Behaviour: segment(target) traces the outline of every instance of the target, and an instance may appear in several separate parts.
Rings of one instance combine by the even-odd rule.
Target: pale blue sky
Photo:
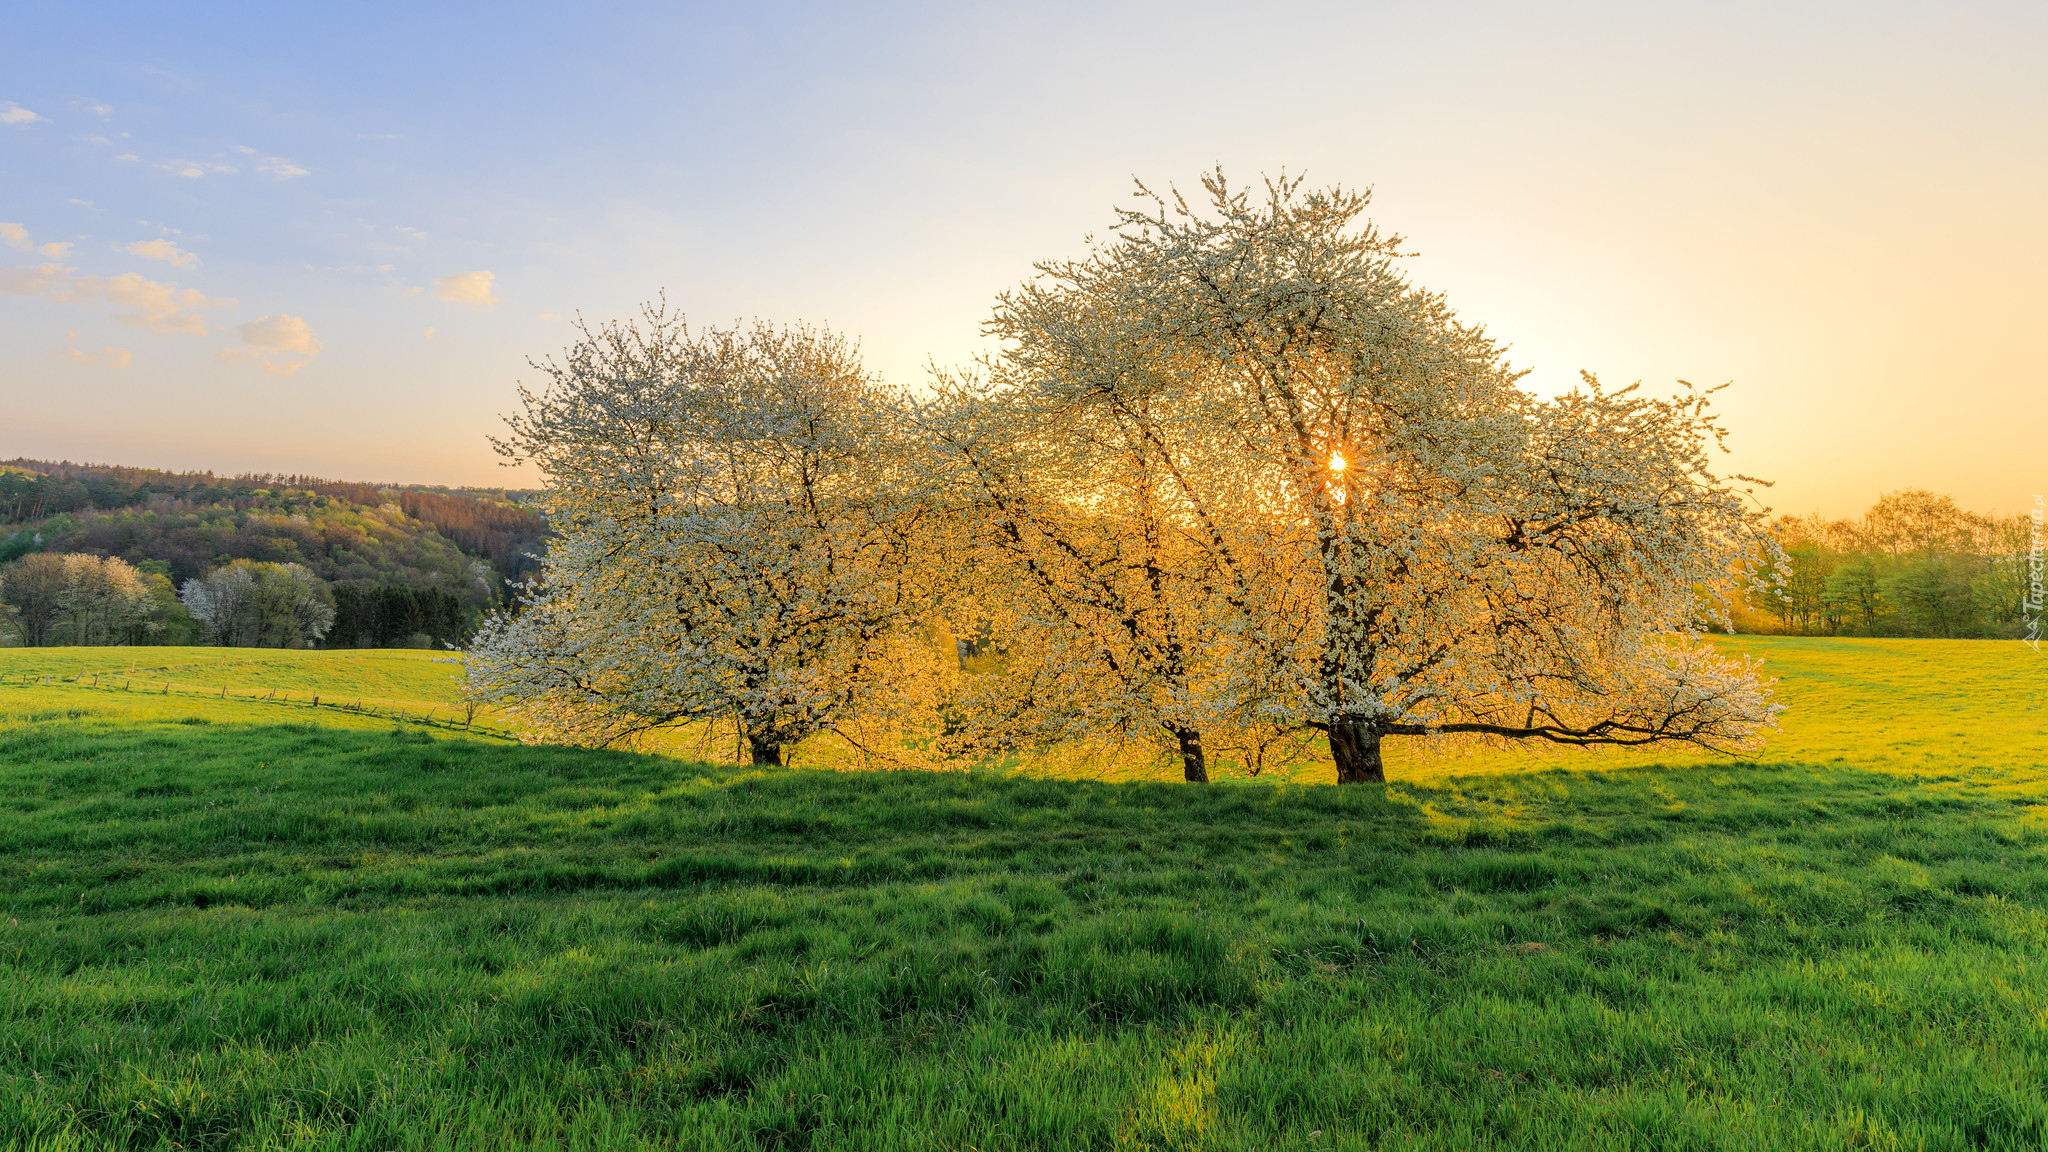
[[[2048,14],[2035,5],[1466,5],[608,6],[595,13],[559,5],[99,6],[15,3],[0,39],[0,223],[0,349],[0,453],[425,482],[513,483],[485,446],[529,358],[561,347],[569,314],[616,317],[662,288],[697,321],[808,318],[861,337],[872,369],[899,383],[972,353],[992,296],[1041,258],[1076,254],[1137,176],[1187,183],[1216,162],[1241,179],[1282,168],[1376,191],[1374,217],[1413,240],[1412,274],[1509,341],[1547,389],[1590,367],[1609,380],[1724,382],[1736,465],[1780,480],[1778,508],[1852,514],[1889,487],[1930,486],[1980,508],[2018,509],[2048,482],[2038,429],[2048,385],[2036,339],[2048,301]]]

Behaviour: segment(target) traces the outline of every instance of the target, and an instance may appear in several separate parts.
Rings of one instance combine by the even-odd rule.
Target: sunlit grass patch
[[[133,692],[159,691],[167,681],[179,689],[195,691],[225,687],[236,693],[276,690],[298,693],[355,694],[371,699],[450,704],[458,698],[461,668],[456,653],[416,650],[380,649],[312,651],[210,647],[144,647],[0,649],[0,685],[17,685],[50,677],[61,682],[90,684],[96,677],[101,688],[131,683]]]
[[[492,708],[471,709],[461,701],[460,660],[454,654],[407,650],[302,651],[231,648],[118,647],[114,648],[0,648],[0,718],[54,712],[118,722],[310,723],[343,727],[388,727],[394,720],[507,734],[510,730]]]
[[[1506,748],[1474,742],[1445,741],[1431,749],[1413,741],[1389,746],[1389,779],[1444,780],[1473,775],[1565,769],[1592,770],[1653,764],[1710,766],[1749,761],[1768,763],[1841,763],[1917,776],[2030,786],[2048,778],[2048,660],[2021,643],[1992,641],[1719,636],[1712,642],[1730,653],[1764,658],[1766,675],[1778,677],[1776,700],[1788,707],[1761,753],[1737,756],[1673,747],[1581,751],[1529,744]],[[1310,766],[1295,774],[1312,780],[1321,766]]]

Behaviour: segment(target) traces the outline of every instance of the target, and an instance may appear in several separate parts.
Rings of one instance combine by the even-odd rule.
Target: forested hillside
[[[0,566],[16,570],[24,558],[41,552],[117,558],[146,576],[181,594],[202,578],[249,565],[296,566],[320,582],[317,592],[341,611],[332,632],[291,634],[346,646],[458,638],[484,611],[509,603],[509,583],[528,574],[546,538],[546,522],[507,491],[447,491],[340,482],[302,476],[246,475],[236,477],[18,459],[0,465]],[[201,612],[192,612],[200,628],[183,630],[159,610],[150,636],[162,642],[200,639],[207,631]],[[15,627],[14,642],[28,642],[40,629]],[[140,642],[146,633],[120,633]]]

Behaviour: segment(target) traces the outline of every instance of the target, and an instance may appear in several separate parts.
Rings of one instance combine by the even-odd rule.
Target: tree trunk
[[[758,736],[749,733],[746,738],[751,752],[751,764],[758,766],[783,766],[783,745],[770,736]]]
[[[1199,731],[1169,725],[1169,730],[1176,736],[1184,766],[1184,777],[1187,782],[1209,783],[1204,752]]]
[[[1381,753],[1381,733],[1367,724],[1348,718],[1334,718],[1328,728],[1329,742],[1336,768],[1338,783],[1384,783],[1385,779]]]

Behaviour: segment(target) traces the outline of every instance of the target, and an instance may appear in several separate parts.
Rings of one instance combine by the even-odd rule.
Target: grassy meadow
[[[273,710],[245,714],[274,722],[287,718],[276,707],[310,709],[324,705],[330,711],[289,717],[334,722],[333,709],[374,717],[464,722],[466,710],[459,703],[461,667],[455,653],[397,649],[314,651],[205,647],[137,647],[81,648],[0,648],[0,688],[51,688],[57,694],[45,697],[0,692],[0,708],[33,700],[76,701],[78,688],[101,693],[90,698],[95,715],[134,721],[173,720],[195,715],[221,719],[246,715],[240,710],[217,711],[212,704],[268,704]]]
[[[1330,770],[1214,785],[977,773],[766,771],[643,754],[518,746],[484,723],[462,731],[452,667],[426,652],[309,653],[182,649],[0,650],[0,1148],[1701,1149],[2040,1149],[2048,1132],[2048,662],[2017,643],[1746,638],[1728,644],[1767,657],[1791,712],[1763,755],[1395,754],[1386,788],[1322,786]]]

